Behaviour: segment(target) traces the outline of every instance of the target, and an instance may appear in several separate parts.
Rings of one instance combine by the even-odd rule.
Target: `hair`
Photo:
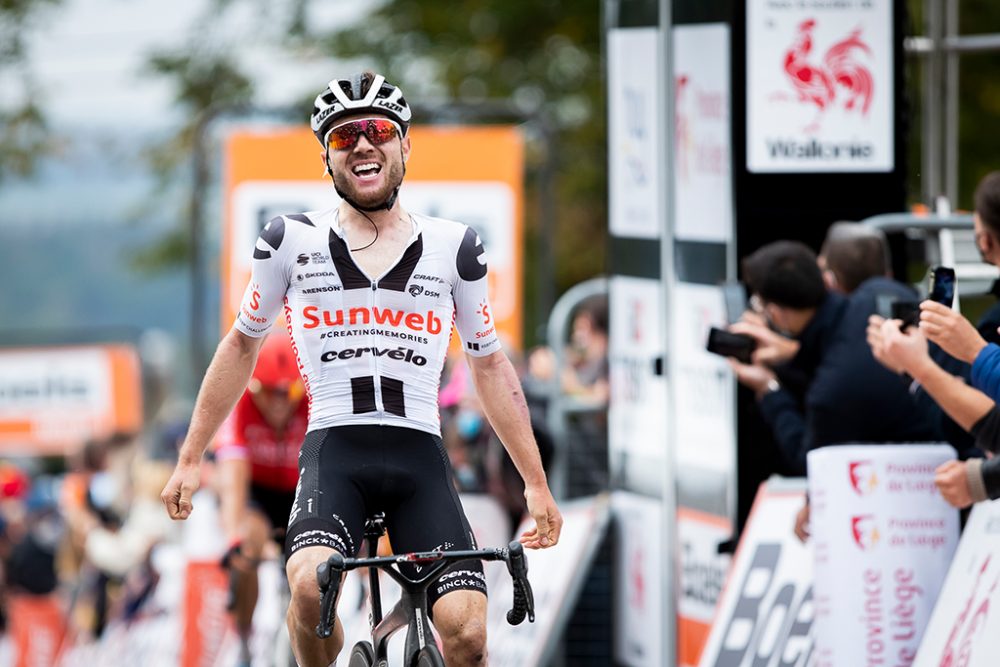
[[[974,208],[983,224],[996,236],[1000,239],[1000,171],[993,171],[986,175],[978,184],[974,196]]]
[[[817,307],[825,300],[826,290],[815,253],[802,242],[782,240],[761,247],[742,261],[743,276],[750,289],[766,302],[793,309],[808,309]]]
[[[884,232],[858,223],[842,221],[834,223],[829,229],[820,253],[826,259],[826,268],[834,273],[840,286],[845,292],[850,293],[869,278],[887,275],[890,263],[887,243]]]

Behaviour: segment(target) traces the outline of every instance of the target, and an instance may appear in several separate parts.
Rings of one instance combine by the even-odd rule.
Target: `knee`
[[[311,559],[295,564],[289,564],[286,571],[291,597],[289,609],[300,623],[313,624],[319,621],[320,601],[320,593],[316,575],[316,567],[321,561],[315,562]]]
[[[487,635],[486,630],[486,625],[480,618],[464,618],[443,628],[438,627],[446,646],[446,654],[464,656],[463,663],[472,664],[481,664],[486,652]]]

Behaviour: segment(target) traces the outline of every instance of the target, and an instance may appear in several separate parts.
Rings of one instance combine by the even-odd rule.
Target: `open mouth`
[[[352,173],[358,178],[363,181],[366,181],[375,179],[383,168],[378,164],[373,162],[361,163],[352,167]]]

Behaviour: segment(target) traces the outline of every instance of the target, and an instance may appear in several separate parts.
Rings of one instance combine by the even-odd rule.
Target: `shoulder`
[[[467,224],[451,220],[426,216],[418,216],[428,245],[443,246],[449,254],[455,258],[455,267],[461,280],[472,282],[482,278],[488,273],[484,247],[480,236],[476,230]]]
[[[326,226],[326,219],[329,215],[329,211],[277,215],[269,221],[262,228],[255,246],[253,257],[258,260],[268,259],[278,254],[287,254],[288,249],[296,247],[304,240],[323,233],[322,229]]]

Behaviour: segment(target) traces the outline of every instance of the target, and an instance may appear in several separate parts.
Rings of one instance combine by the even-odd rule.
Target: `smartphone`
[[[955,292],[955,272],[953,268],[940,266],[932,268],[930,272],[929,289],[929,299],[946,306],[950,308],[953,305]]]
[[[902,331],[911,326],[916,326],[919,322],[920,314],[919,301],[914,301],[905,300],[901,301],[896,301],[891,304],[891,319],[898,319],[903,322],[900,327]]]
[[[722,356],[734,358],[743,363],[752,363],[752,354],[757,346],[756,340],[748,335],[734,333],[713,327],[710,330],[706,347],[707,351]]]
[[[748,307],[748,303],[746,290],[743,284],[737,281],[723,283],[722,287],[726,312],[728,323],[732,324],[739,321]]]

